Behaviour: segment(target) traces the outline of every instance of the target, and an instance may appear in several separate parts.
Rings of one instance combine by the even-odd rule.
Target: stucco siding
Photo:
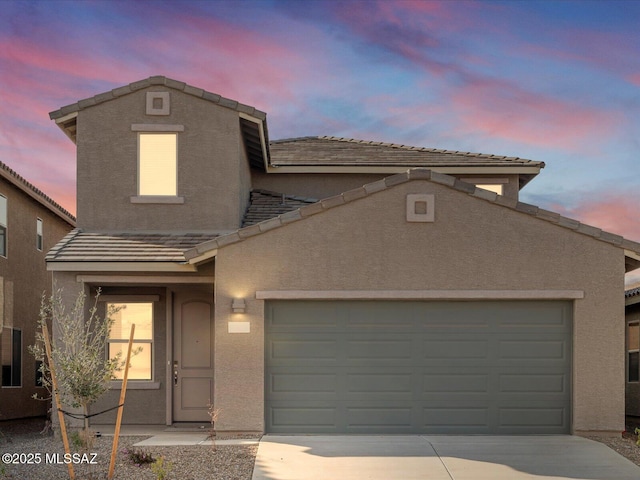
[[[216,406],[223,410],[218,424],[221,430],[260,430],[264,428],[263,400],[264,396],[264,301],[254,299],[257,290],[395,290],[581,290],[585,297],[574,302],[573,375],[573,431],[594,430],[620,430],[624,425],[623,342],[623,285],[624,257],[621,249],[524,214],[468,196],[464,193],[426,181],[413,181],[366,197],[249,239],[220,249],[216,259]],[[435,221],[431,223],[408,223],[406,219],[406,195],[413,193],[435,194]],[[251,334],[227,334],[227,321],[245,320],[251,323]],[[246,298],[246,314],[232,314],[230,307],[233,297]]]
[[[35,386],[36,370],[35,358],[28,352],[28,346],[34,344],[42,294],[51,292],[51,273],[46,272],[45,255],[59,240],[71,230],[72,226],[4,179],[0,179],[0,192],[7,200],[7,257],[0,257],[0,270],[2,297],[0,306],[3,326],[21,330],[21,371],[20,386],[13,387],[0,387],[0,420],[43,415],[47,412],[47,403],[32,399],[33,394],[47,397],[47,390]],[[36,222],[38,218],[42,220],[43,230],[43,250],[36,249]]]
[[[155,86],[79,111],[77,123],[77,144],[78,226],[88,231],[201,231],[230,230],[239,227],[239,219],[244,211],[243,204],[228,201],[245,195],[240,190],[248,187],[240,175],[247,176],[237,167],[241,157],[238,112],[218,106],[181,92]],[[131,197],[137,196],[138,132],[132,130],[132,124],[181,125],[185,131],[178,132],[177,149],[177,195],[184,198],[184,204],[149,204],[131,203]],[[171,112],[169,116],[150,116],[145,114],[146,94],[150,91],[169,91]]]

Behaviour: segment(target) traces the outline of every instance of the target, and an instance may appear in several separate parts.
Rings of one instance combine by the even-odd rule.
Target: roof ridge
[[[265,120],[267,115],[266,113],[253,107],[208,91],[200,88],[194,87],[184,82],[178,81],[165,76],[157,75],[145,79],[130,83],[96,95],[80,100],[75,103],[64,106],[59,109],[49,113],[50,119],[55,120],[89,107],[100,104],[151,86],[161,85],[181,91],[187,94],[208,100],[221,106]]]
[[[315,203],[302,207],[250,226],[241,228],[233,232],[203,243],[185,252],[186,261],[190,261],[208,252],[230,244],[239,242],[251,237],[339,206],[407,182],[417,180],[425,180],[440,184],[477,198],[542,220],[593,238],[634,252],[640,255],[640,243],[628,240],[623,237],[563,216],[558,213],[548,211],[532,205],[509,198],[462,181],[452,176],[421,168],[412,168],[403,173],[396,174],[334,196],[323,199]]]
[[[33,195],[37,196],[36,200],[40,200],[41,203],[59,217],[74,226],[76,220],[73,215],[58,203],[33,184],[27,180],[6,164],[0,160],[0,172],[4,173],[3,177],[10,181],[17,187],[28,193],[29,190]]]
[[[465,151],[440,149],[429,147],[421,147],[403,144],[384,142],[380,141],[366,140],[344,137],[330,136],[326,135],[324,136],[309,136],[288,138],[270,141],[271,144],[302,142],[308,140],[325,140],[339,142],[360,144],[364,145],[379,146],[405,150],[444,154],[447,155],[458,155],[477,158],[493,159],[513,162],[518,161],[522,162],[540,164],[544,167],[544,162],[528,159],[503,155],[499,155]]]

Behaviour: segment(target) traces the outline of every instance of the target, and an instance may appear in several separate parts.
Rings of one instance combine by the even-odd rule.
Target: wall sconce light
[[[246,303],[244,299],[245,298],[234,298],[231,306],[233,313],[245,313],[246,307]]]

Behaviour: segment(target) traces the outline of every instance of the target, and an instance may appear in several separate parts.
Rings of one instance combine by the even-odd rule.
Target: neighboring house
[[[625,291],[625,305],[626,345],[626,414],[631,416],[640,417],[640,285]]]
[[[43,293],[50,294],[52,274],[46,270],[45,254],[75,226],[75,219],[71,214],[0,161],[0,387],[0,421],[11,419],[46,415],[48,402],[35,400],[31,397],[36,393],[41,397],[48,397],[48,392],[38,384],[38,366],[27,347],[35,343],[35,333],[38,323],[40,306]]]
[[[430,149],[330,137],[311,137],[269,142],[265,112],[164,77],[153,77],[71,104],[49,115],[77,145],[78,179],[78,227],[47,254],[48,268],[71,302],[79,289],[89,292],[102,287],[102,304],[122,305],[108,349],[111,354],[123,350],[131,323],[136,323],[136,346],[143,350],[133,360],[124,413],[124,423],[159,424],[208,421],[207,403],[221,409],[218,430],[312,433],[571,433],[583,431],[620,431],[624,426],[623,344],[624,272],[640,266],[640,244],[518,201],[519,190],[539,173],[543,163],[515,158]],[[116,406],[121,382],[113,381],[112,390],[92,411]],[[114,411],[94,418],[95,424],[114,422]]]

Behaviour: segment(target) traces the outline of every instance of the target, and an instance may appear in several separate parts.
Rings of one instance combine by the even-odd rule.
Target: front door
[[[186,291],[176,293],[174,298],[173,357],[172,373],[173,393],[173,422],[209,422],[208,405],[213,403],[214,385],[214,332],[212,292],[200,292]]]

